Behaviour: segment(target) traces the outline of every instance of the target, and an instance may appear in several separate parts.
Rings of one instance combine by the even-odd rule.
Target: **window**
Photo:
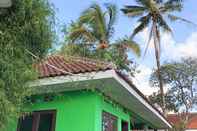
[[[24,117],[19,119],[19,123],[21,124],[18,124],[18,131],[31,131],[32,129],[33,116],[31,115]]]
[[[103,112],[102,115],[102,131],[117,131],[117,117],[109,113],[105,112]]]
[[[129,131],[128,126],[128,122],[124,121],[121,121],[121,125],[122,131]]]
[[[25,116],[20,118],[18,123],[18,127],[17,131],[55,131],[55,122],[56,112],[54,111],[41,111],[37,112],[34,112],[30,115]]]

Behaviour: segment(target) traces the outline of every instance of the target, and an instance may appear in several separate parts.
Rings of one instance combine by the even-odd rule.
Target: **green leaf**
[[[145,7],[137,6],[126,6],[122,9],[121,10],[122,12],[129,17],[136,17],[141,16],[145,13],[146,9]]]
[[[132,51],[134,54],[135,55],[139,57],[140,57],[141,53],[140,47],[139,44],[132,40],[128,37],[127,37],[120,39],[115,42],[116,47],[120,49],[122,48],[125,49],[123,48],[130,50],[128,51]]]
[[[158,15],[157,20],[158,26],[159,24],[158,28],[162,28],[164,32],[165,31],[171,33],[172,33],[172,30],[162,16],[163,15]]]
[[[170,14],[167,15],[170,20],[174,22],[175,21],[181,21],[186,23],[189,24],[196,26],[197,26],[197,24],[194,23],[184,18]]]
[[[150,25],[151,15],[149,14],[147,15],[140,18],[139,17],[139,21],[138,19],[139,24],[134,30],[132,34],[132,38],[133,37],[137,34],[142,31],[147,27],[148,27],[149,23]]]
[[[92,32],[91,32],[84,27],[82,26],[79,28],[77,28],[73,30],[72,31],[69,35],[69,39],[73,42],[74,42],[81,37],[82,37],[88,41],[91,42],[95,41],[95,38],[93,34],[92,36]]]

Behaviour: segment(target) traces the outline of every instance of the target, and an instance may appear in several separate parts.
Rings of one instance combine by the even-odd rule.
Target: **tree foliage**
[[[175,104],[177,101],[177,99],[172,96],[174,94],[172,93],[166,93],[165,96],[166,105],[166,109],[169,111],[173,111],[177,112],[179,110],[179,106]],[[156,107],[161,108],[162,104],[161,106],[161,101],[160,92],[154,92],[153,94],[149,96],[149,100],[154,104],[155,104]]]
[[[138,56],[140,56],[140,48],[138,44],[134,41],[130,39],[127,37],[117,40],[114,42],[112,42],[112,38],[115,30],[114,27],[116,20],[117,9],[115,5],[110,4],[106,4],[105,7],[106,10],[103,10],[100,5],[96,4],[94,4],[90,6],[90,7],[83,11],[81,15],[77,21],[71,23],[64,33],[65,33],[65,42],[66,44],[62,47],[61,52],[63,54],[67,55],[71,55],[94,58],[107,61],[112,62],[116,65],[117,69],[129,71],[129,72],[133,71],[133,66],[134,68],[132,61],[128,59],[128,54],[127,56],[128,51],[132,51],[132,53]]]
[[[108,44],[113,35],[114,31],[114,25],[116,21],[117,11],[117,9],[115,5],[111,4],[106,4],[105,7],[106,10],[104,11],[101,7],[101,6],[95,3],[88,8],[84,10],[76,23],[70,31],[69,33],[69,37],[73,42],[77,40],[84,40],[85,43],[83,44],[92,44],[96,45],[105,43]]]
[[[117,70],[124,71],[125,71],[133,75],[136,73],[136,69],[135,71],[137,64],[133,62],[135,61],[129,59],[126,53],[127,51],[127,49],[123,47],[120,51],[120,48],[118,48],[114,47],[119,45],[110,46],[110,48],[106,49],[98,50],[94,48],[89,46],[85,46],[84,44],[70,44],[68,43],[64,45],[58,53],[59,54],[63,55],[67,57],[69,56],[84,57],[100,60],[113,63]]]
[[[169,86],[169,88],[166,94],[166,100],[168,107],[167,105],[168,110],[174,111],[187,112],[189,111],[197,105],[197,59],[195,58],[185,58],[178,62],[175,61],[162,65],[161,68],[162,79],[165,85]],[[156,76],[156,72],[155,70],[151,76],[150,80],[151,86],[158,87],[158,79]],[[159,104],[160,104],[161,100],[159,99],[157,95],[154,95],[150,97],[153,102]]]
[[[54,13],[52,7],[47,0],[13,0],[11,8],[0,8],[0,130],[4,130],[5,127],[8,122],[9,121],[19,115],[25,102],[25,98],[32,94],[32,89],[30,89],[26,83],[30,80],[36,79],[36,72],[32,69],[32,65],[34,61],[30,54],[26,51],[29,51],[40,57],[45,56],[49,48],[51,48],[54,37],[53,29],[54,21],[53,17]]]

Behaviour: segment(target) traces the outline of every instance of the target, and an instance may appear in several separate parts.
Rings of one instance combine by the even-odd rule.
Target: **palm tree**
[[[121,45],[128,49],[131,49],[134,53],[135,54],[139,56],[140,54],[140,49],[138,44],[134,41],[126,38],[116,41],[115,44],[110,43],[110,41],[114,33],[114,25],[116,21],[117,10],[116,6],[111,4],[105,4],[106,10],[107,11],[103,11],[101,7],[97,4],[92,4],[91,6],[84,11],[82,13],[77,22],[73,25],[68,34],[68,38],[71,42],[72,43],[82,43],[89,46],[93,46],[97,48],[98,50],[103,49],[107,49],[113,46],[117,47],[121,47],[116,45],[122,44]]]
[[[183,18],[177,16],[171,13],[178,11],[179,13],[182,9],[182,0],[135,0],[138,5],[127,5],[122,9],[120,10],[127,16],[133,18],[138,18],[139,25],[135,28],[131,36],[132,39],[136,34],[137,34],[142,31],[146,28],[150,28],[148,44],[146,45],[145,54],[149,45],[150,41],[153,37],[154,48],[156,61],[157,69],[157,76],[159,81],[159,85],[161,94],[162,102],[162,109],[165,115],[165,102],[163,84],[160,72],[160,62],[161,40],[161,31],[166,31],[164,32],[172,33],[172,29],[171,29],[166,21],[166,19],[168,19],[173,22],[178,20],[184,22],[191,23],[191,22]]]

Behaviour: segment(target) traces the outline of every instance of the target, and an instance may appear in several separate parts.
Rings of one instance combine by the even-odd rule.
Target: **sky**
[[[189,56],[193,56],[197,57],[197,27],[179,22],[175,23],[169,23],[173,30],[173,37],[168,34],[162,33],[162,50],[161,61],[163,62],[173,60],[178,60],[182,57]],[[72,20],[76,20],[84,9],[88,8],[91,4],[96,2],[103,6],[106,3],[113,3],[117,5],[118,9],[121,9],[125,5],[131,5],[135,4],[134,0],[49,0],[54,6],[56,14],[58,25],[60,27],[66,24],[67,26]],[[140,73],[136,74],[135,78],[133,80],[137,86],[139,90],[143,92],[146,96],[157,90],[150,87],[148,82],[150,74],[155,67],[155,60],[153,51],[153,47],[150,43],[150,48],[147,53],[145,57],[137,58],[130,53],[130,57],[132,58],[139,64],[138,69],[141,70]],[[136,21],[126,17],[123,13],[119,11],[117,19],[115,26],[115,32],[113,40],[123,37],[126,35],[130,35],[133,29],[137,25]],[[183,17],[197,24],[197,0],[185,0],[184,5],[184,10],[180,13],[176,13],[176,15]],[[143,53],[148,37],[148,29],[146,29],[136,37],[136,41],[141,44],[140,46]],[[59,33],[60,41],[63,39],[60,32]]]

